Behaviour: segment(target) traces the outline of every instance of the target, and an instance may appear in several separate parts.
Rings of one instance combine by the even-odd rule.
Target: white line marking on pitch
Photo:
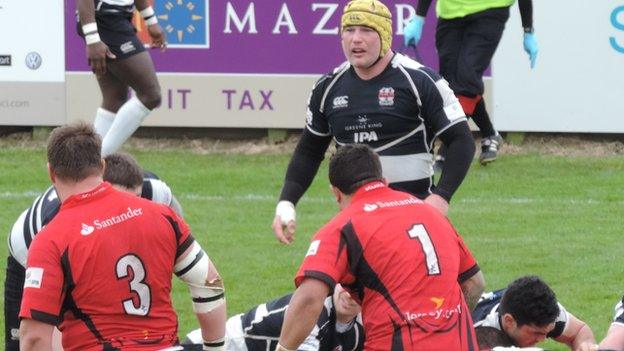
[[[616,201],[607,201],[596,199],[586,198],[554,198],[550,199],[538,198],[511,198],[474,197],[470,198],[464,198],[455,200],[454,202],[471,204],[480,203],[519,204],[533,204],[537,203],[550,204],[591,205],[613,204],[624,205],[624,200]],[[230,200],[235,201],[266,202],[277,202],[277,196],[271,195],[254,194],[238,195],[210,195],[190,193],[173,194],[180,199],[192,201],[226,201]],[[34,199],[42,193],[29,190],[22,192],[0,192],[0,199],[13,199],[30,198]],[[336,201],[329,195],[326,197],[303,197],[301,202],[325,203],[333,203]]]

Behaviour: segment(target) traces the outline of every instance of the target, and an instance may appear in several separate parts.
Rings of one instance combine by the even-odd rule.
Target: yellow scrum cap
[[[345,6],[341,21],[341,26],[343,30],[348,26],[354,26],[358,25],[372,28],[378,33],[381,39],[381,44],[380,57],[382,57],[390,50],[392,43],[392,15],[388,8],[381,2],[377,0],[352,0]]]

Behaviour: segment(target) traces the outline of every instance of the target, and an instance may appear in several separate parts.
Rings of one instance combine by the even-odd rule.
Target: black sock
[[[490,137],[496,135],[496,131],[493,126],[489,117],[489,115],[486,109],[485,104],[482,98],[476,105],[475,110],[473,115],[471,116],[477,126],[480,130],[481,137],[483,138]]]

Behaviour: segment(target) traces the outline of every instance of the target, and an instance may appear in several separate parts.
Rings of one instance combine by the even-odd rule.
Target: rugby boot
[[[497,158],[497,154],[499,150],[503,143],[503,138],[498,134],[485,138],[483,138],[481,142],[481,153],[479,159],[480,165],[486,165],[491,162],[495,161]]]

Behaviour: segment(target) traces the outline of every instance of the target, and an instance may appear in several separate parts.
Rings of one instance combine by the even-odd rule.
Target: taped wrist
[[[87,45],[90,45],[101,41],[98,31],[97,25],[95,22],[91,22],[82,26],[82,31]]]
[[[149,6],[143,10],[140,11],[140,13],[145,22],[148,26],[151,25],[158,23],[158,21],[152,6]]]
[[[178,260],[174,267],[176,276],[188,285],[193,301],[193,309],[195,313],[206,313],[210,312],[221,305],[225,302],[223,282],[217,273],[214,279],[210,280],[210,260],[208,256],[198,243],[194,242],[190,252],[185,257]]]
[[[289,201],[281,200],[283,201],[279,201],[276,207],[276,215],[280,216],[282,224],[285,225],[292,221],[296,221],[296,214],[295,207],[293,203]]]

